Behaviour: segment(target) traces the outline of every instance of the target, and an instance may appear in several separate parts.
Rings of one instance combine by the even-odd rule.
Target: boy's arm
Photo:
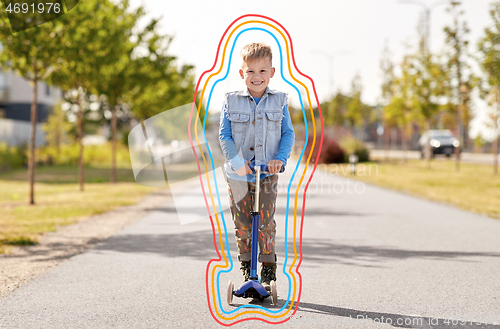
[[[287,165],[287,160],[290,156],[291,151],[294,143],[295,138],[295,134],[293,128],[290,115],[288,108],[288,103],[283,108],[283,114],[281,130],[281,136],[280,145],[278,153],[275,158],[275,159],[283,162],[283,166]]]
[[[229,164],[235,171],[241,168],[245,165],[244,159],[238,156],[236,149],[235,144],[232,138],[231,125],[230,121],[228,117],[227,108],[226,101],[221,112],[219,134],[219,141],[221,148],[226,160]]]

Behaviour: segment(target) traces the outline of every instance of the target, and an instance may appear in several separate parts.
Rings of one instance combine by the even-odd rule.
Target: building
[[[31,105],[33,97],[33,87],[30,82],[11,71],[0,71],[0,143],[6,142],[10,145],[18,145],[29,142],[31,128],[30,124],[31,116]],[[62,97],[62,92],[60,88],[48,86],[45,82],[41,81],[37,83],[37,95],[38,109],[37,113],[36,146],[43,144],[45,140],[43,131],[41,129],[40,124],[45,121],[53,107]]]

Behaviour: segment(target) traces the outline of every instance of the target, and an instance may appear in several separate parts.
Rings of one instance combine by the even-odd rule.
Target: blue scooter
[[[249,166],[256,176],[255,189],[254,205],[252,214],[253,218],[252,223],[252,236],[251,259],[250,279],[242,284],[235,292],[232,280],[229,281],[227,291],[227,301],[230,306],[232,303],[233,295],[238,297],[259,299],[261,301],[270,296],[272,296],[272,304],[277,305],[277,290],[275,281],[270,281],[271,293],[270,293],[264,288],[259,279],[257,273],[258,234],[259,220],[260,215],[259,210],[260,178],[260,174],[269,173],[267,165],[259,166],[255,166],[252,162]],[[282,165],[280,172],[281,174],[286,169]]]

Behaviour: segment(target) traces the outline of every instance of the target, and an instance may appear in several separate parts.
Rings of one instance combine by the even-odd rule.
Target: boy
[[[256,165],[268,165],[269,174],[261,174],[260,189],[259,255],[257,260],[262,263],[261,272],[261,282],[266,289],[270,291],[270,282],[276,279],[276,263],[275,244],[276,224],[274,218],[277,193],[278,173],[283,165],[285,166],[293,145],[295,136],[287,105],[287,94],[270,89],[268,85],[275,72],[272,62],[271,47],[262,43],[253,43],[245,46],[241,52],[243,62],[239,73],[247,88],[243,90],[226,94],[220,120],[219,139],[225,158],[224,168],[226,173],[230,200],[230,207],[235,227],[235,235],[242,269],[245,281],[249,280],[250,274],[252,219],[253,198],[255,193],[255,176],[247,164],[254,161]]]

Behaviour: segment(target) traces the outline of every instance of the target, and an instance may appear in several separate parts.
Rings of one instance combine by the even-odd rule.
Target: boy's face
[[[244,79],[250,93],[254,97],[262,97],[269,83],[270,79],[274,76],[275,69],[271,67],[271,63],[269,58],[260,58],[244,61],[242,67],[239,71],[241,78]]]

